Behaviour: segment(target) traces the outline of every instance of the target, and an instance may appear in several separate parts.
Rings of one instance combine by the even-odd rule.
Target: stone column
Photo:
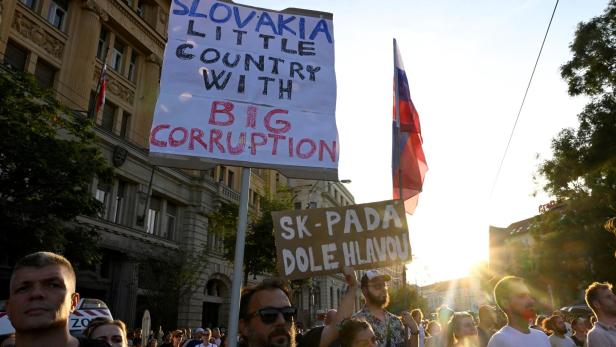
[[[139,267],[138,262],[134,259],[122,260],[114,264],[113,275],[110,294],[109,295],[109,301],[114,319],[119,319],[125,322],[130,329],[135,321],[138,285],[138,275]]]
[[[160,71],[162,64],[162,59],[154,54],[150,54],[145,60],[145,65],[143,71],[143,76],[140,87],[140,105],[137,111],[134,134],[130,135],[140,137],[132,139],[143,147],[148,147],[150,129],[152,124],[153,115],[159,90]]]
[[[0,0],[0,53],[4,54],[6,46],[10,31],[11,20],[13,19],[17,0]]]
[[[95,0],[83,0],[74,6],[78,11],[76,25],[70,29],[70,35],[69,42],[63,63],[67,66],[71,66],[71,69],[64,69],[67,75],[64,80],[67,87],[63,90],[62,94],[67,95],[73,101],[63,100],[73,107],[84,110],[88,110],[88,103],[93,84],[95,67],[96,51],[101,28],[101,20],[105,21],[109,18]]]

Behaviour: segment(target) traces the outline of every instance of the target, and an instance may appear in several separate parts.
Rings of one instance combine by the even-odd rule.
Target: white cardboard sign
[[[161,78],[160,94],[156,106],[150,137],[150,152],[155,160],[171,166],[199,167],[200,163],[221,163],[242,166],[276,168],[294,177],[304,177],[337,179],[339,144],[335,118],[336,94],[333,25],[330,14],[298,10],[272,11],[212,0],[173,0],[171,6],[168,33]]]

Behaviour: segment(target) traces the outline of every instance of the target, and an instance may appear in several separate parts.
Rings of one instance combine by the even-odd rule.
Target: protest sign
[[[344,266],[352,266],[356,269],[369,269],[405,263],[411,260],[411,248],[408,233],[404,204],[398,200],[393,200],[336,208],[327,208],[272,212],[275,231],[277,266],[281,276],[290,280],[341,272]]]
[[[336,94],[336,81],[334,67],[334,41],[331,14],[302,10],[287,10],[279,12],[213,0],[173,0],[170,11],[168,37],[161,77],[160,93],[156,106],[150,137],[150,152],[154,162],[160,165],[207,169],[208,163],[253,167],[274,168],[291,177],[337,179],[339,144],[335,118]]]

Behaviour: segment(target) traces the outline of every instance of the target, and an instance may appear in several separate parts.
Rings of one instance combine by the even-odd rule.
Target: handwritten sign
[[[212,0],[173,0],[171,7],[168,30],[168,41],[164,55],[160,93],[156,106],[150,137],[150,153],[159,160],[173,166],[192,167],[198,162],[279,169],[292,177],[337,178],[339,144],[335,118],[336,94],[336,81],[334,67],[334,41],[331,14],[301,10],[279,12]],[[186,166],[187,158],[194,163]]]
[[[342,208],[328,208],[273,212],[277,258],[277,264],[280,275],[290,280],[341,272],[344,266],[352,266],[356,269],[369,269],[405,263],[411,260],[411,250],[404,206],[400,201],[395,200],[349,206]]]

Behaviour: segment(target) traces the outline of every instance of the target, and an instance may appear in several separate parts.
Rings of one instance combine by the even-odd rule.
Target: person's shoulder
[[[110,345],[106,342],[101,340],[97,340],[85,338],[83,337],[79,337],[78,339],[79,343],[78,347],[110,347]]]

